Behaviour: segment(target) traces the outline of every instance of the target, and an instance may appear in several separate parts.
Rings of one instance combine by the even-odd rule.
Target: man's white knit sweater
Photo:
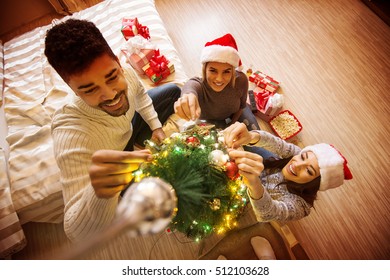
[[[124,69],[126,79],[128,83],[128,91],[129,109],[125,115],[114,117],[101,110],[90,107],[83,100],[75,95],[74,102],[66,105],[55,113],[52,123],[52,135],[54,143],[54,153],[61,172],[61,182],[63,186],[63,194],[65,206],[64,229],[69,239],[73,241],[86,239],[112,222],[118,202],[118,195],[110,199],[101,199],[97,198],[92,187],[88,172],[91,162],[91,157],[94,152],[102,149],[123,150],[128,142],[132,134],[131,120],[137,110],[153,131],[162,126],[152,105],[152,101],[132,70]]]

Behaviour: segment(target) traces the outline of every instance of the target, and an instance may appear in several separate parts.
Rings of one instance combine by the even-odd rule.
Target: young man
[[[111,223],[115,213],[120,193],[131,180],[131,171],[137,169],[139,164],[152,158],[147,150],[132,151],[134,143],[143,146],[143,141],[150,138],[156,141],[160,141],[166,138],[161,126],[173,112],[173,104],[180,95],[180,89],[172,84],[154,88],[147,93],[132,69],[122,68],[117,58],[99,30],[93,23],[83,20],[70,19],[55,26],[47,32],[45,43],[45,54],[52,66],[75,93],[73,101],[57,111],[53,117],[52,130],[55,156],[60,169],[65,207],[64,228],[69,239],[74,241],[87,238]],[[92,160],[96,164],[90,169]]]

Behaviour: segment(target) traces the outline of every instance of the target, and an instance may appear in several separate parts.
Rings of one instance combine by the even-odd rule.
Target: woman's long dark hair
[[[286,180],[287,181],[278,184],[286,184],[288,191],[301,197],[309,204],[313,207],[314,205],[314,200],[316,199],[318,190],[319,190],[321,177],[320,176],[307,183],[301,184]],[[280,159],[270,158],[264,160],[264,168],[278,168],[282,169],[290,161],[292,157],[288,157],[290,158]]]

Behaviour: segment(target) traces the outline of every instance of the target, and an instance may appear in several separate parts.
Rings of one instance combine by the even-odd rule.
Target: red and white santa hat
[[[201,56],[201,63],[203,64],[210,61],[214,62],[227,63],[231,65],[235,68],[239,68],[242,64],[240,58],[237,45],[235,40],[233,36],[228,33],[223,36],[205,44],[205,46],[202,51]]]
[[[317,158],[320,170],[321,181],[319,190],[323,191],[341,186],[344,182],[344,178],[346,180],[352,179],[352,174],[350,170],[347,165],[347,161],[345,157],[333,146],[329,144],[321,143],[314,145],[305,147],[302,152],[312,151]]]

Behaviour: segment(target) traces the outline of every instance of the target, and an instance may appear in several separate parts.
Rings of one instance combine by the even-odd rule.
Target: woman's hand
[[[250,131],[249,132],[245,124],[238,122],[236,122],[228,127],[223,131],[225,144],[229,147],[232,148],[237,148],[243,145],[245,145],[251,143],[257,143],[260,139],[260,134],[256,132]]]
[[[153,131],[151,136],[151,140],[158,144],[161,144],[166,137],[166,135],[162,128],[159,128],[154,130]]]
[[[152,156],[149,150],[131,151],[132,152],[111,150],[97,150],[92,156],[92,162],[89,170],[89,174],[96,196],[100,198],[111,198],[123,190],[132,179],[132,171],[137,170],[141,163],[152,160]]]
[[[201,111],[199,104],[198,99],[196,95],[192,93],[188,93],[190,94],[185,94],[177,100],[174,104],[174,108],[175,112],[179,117],[188,121],[190,120],[194,121],[200,117]]]
[[[229,152],[230,159],[235,161],[239,169],[239,173],[244,177],[244,183],[248,186],[250,195],[254,199],[260,199],[263,195],[264,190],[260,178],[261,172],[264,170],[263,159],[260,155],[246,151],[230,149]]]

